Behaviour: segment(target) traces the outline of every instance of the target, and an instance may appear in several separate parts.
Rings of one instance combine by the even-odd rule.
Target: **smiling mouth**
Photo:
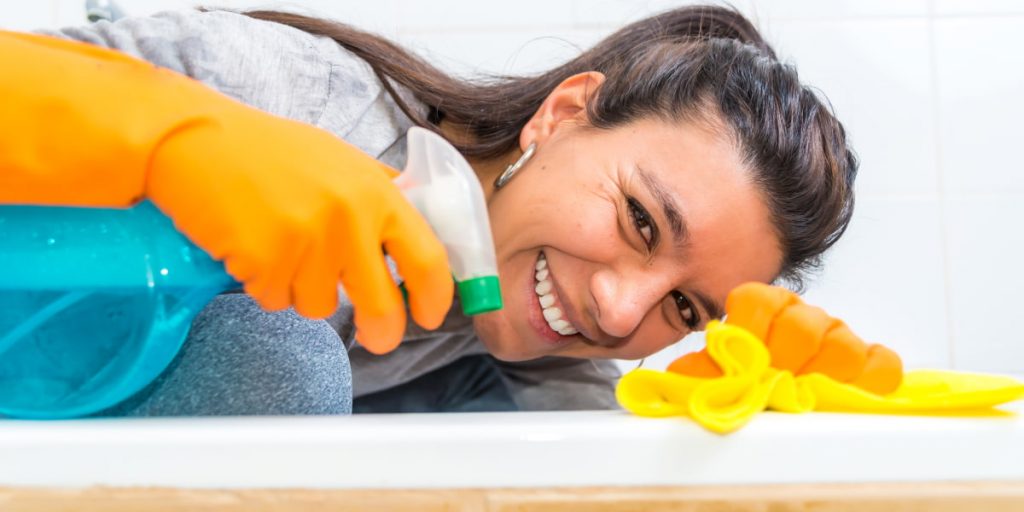
[[[578,334],[578,330],[572,326],[565,316],[554,288],[551,274],[542,251],[535,266],[535,292],[538,298],[544,319],[551,330],[563,336],[569,336]]]

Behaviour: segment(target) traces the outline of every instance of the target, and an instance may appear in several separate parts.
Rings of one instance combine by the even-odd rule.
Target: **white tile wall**
[[[596,26],[614,28],[638,20],[651,14],[663,11],[679,5],[699,3],[695,1],[667,0],[649,0],[645,1],[627,0],[572,0],[573,21],[576,25],[585,26]],[[748,0],[733,3],[738,7],[745,4]],[[724,2],[714,2],[720,4]]]
[[[938,179],[935,161],[932,82],[930,78],[930,51],[928,43],[928,20],[916,18],[862,18],[849,20],[783,20],[767,23],[766,35],[774,45],[780,58],[795,63],[804,82],[812,85],[824,94],[832,104],[861,160],[861,165],[857,181],[857,193],[870,195],[909,194],[935,195]]]
[[[562,29],[556,37],[542,29],[511,28],[486,32],[482,31],[435,31],[411,30],[403,31],[397,40],[452,72],[464,76],[478,76],[482,74],[506,74],[540,72],[569,60],[585,48],[598,41],[606,32],[598,30],[578,29]]]
[[[953,312],[952,325],[954,343],[953,364],[960,369],[1019,373],[1024,365],[1024,331],[1016,326],[1024,300],[1024,273],[1020,273],[1021,256],[1024,252],[1024,232],[1019,225],[1024,218],[1024,193],[993,194],[953,196],[947,200],[949,238],[947,248],[950,260],[951,281],[949,290]]]
[[[948,235],[946,249],[949,259],[949,287],[954,367],[972,370],[1019,372],[1024,365],[1024,334],[1016,334],[1010,325],[1024,301],[1016,291],[1024,285],[1024,277],[1015,272],[1024,243],[1024,232],[1016,225],[1024,216],[1024,166],[1020,157],[1021,119],[1024,113],[1024,57],[1012,48],[1020,48],[1019,35],[1024,28],[1024,17],[1007,15],[1017,3],[987,2],[954,4],[938,2],[935,8],[944,16],[934,21],[934,33],[939,151],[945,198]]]
[[[873,18],[922,17],[927,15],[929,10],[928,0],[830,0],[826,1],[814,0],[748,0],[735,4],[748,15],[761,22],[777,19],[843,19],[872,17]]]
[[[491,29],[512,27],[523,28],[550,27],[567,27],[572,25],[573,3],[567,0],[519,0],[499,6],[492,2],[457,0],[434,0],[427,2],[411,0],[398,0],[400,5],[399,10],[402,20],[402,25],[410,29],[487,31]]]
[[[1019,14],[1024,14],[1024,2],[1017,0],[934,0],[934,13],[939,16],[990,15]]]
[[[15,30],[30,30],[37,27],[50,26],[54,21],[54,6],[49,2],[18,2],[13,5],[9,3],[0,8],[0,29]]]
[[[1024,165],[1020,164],[1024,92],[1024,53],[1019,51],[1024,30],[1024,3],[1014,0],[738,0],[731,3],[755,18],[783,57],[795,62],[805,80],[827,94],[847,127],[862,164],[858,187],[860,203],[849,233],[828,257],[826,271],[814,282],[806,298],[845,319],[865,338],[893,345],[912,366],[951,366],[967,369],[1024,373],[1024,341],[1011,324],[1024,302],[1015,291],[1024,288],[1024,275],[1014,271],[1024,250],[1024,235],[1017,225],[1024,217]],[[574,45],[586,46],[622,24],[684,2],[668,0],[528,0],[502,4],[469,0],[277,1],[230,0],[212,3],[229,7],[285,7],[329,16],[398,38],[458,73],[509,73],[535,71],[574,55]],[[13,2],[0,12],[0,27],[19,29],[82,23],[85,13],[80,0]],[[124,0],[120,3],[135,15],[205,3],[188,0]],[[696,335],[648,360],[646,366],[661,366],[703,342]]]
[[[1021,158],[1021,120],[1024,116],[1024,53],[1017,50],[1023,46],[1024,17],[972,17],[968,18],[943,18],[935,21],[936,80],[938,95],[939,136],[941,140],[942,167],[949,192],[1024,191],[1024,165]]]
[[[833,315],[845,320],[854,332],[867,341],[889,346],[902,356],[907,366],[944,368],[950,365],[950,341],[948,325],[942,231],[939,200],[932,197],[888,196],[861,198],[858,202],[854,218],[847,232],[827,258],[822,272],[805,296],[806,301],[824,307]]]

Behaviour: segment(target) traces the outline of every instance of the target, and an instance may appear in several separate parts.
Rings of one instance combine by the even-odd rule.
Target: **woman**
[[[841,235],[851,216],[856,165],[841,126],[821,100],[799,82],[794,69],[780,63],[754,28],[738,13],[717,7],[683,7],[627,26],[568,63],[541,75],[468,82],[449,77],[386,40],[334,23],[286,13],[175,12],[63,30],[55,35],[117,49],[195,78],[243,103],[329,131],[393,168],[404,162],[404,132],[412,125],[425,125],[447,136],[469,160],[485,188],[499,263],[505,309],[468,320],[453,306],[441,323],[436,290],[451,293],[437,278],[438,257],[412,265],[417,245],[386,244],[407,282],[413,274],[412,314],[426,329],[410,323],[397,349],[381,357],[352,342],[356,324],[362,334],[367,317],[386,318],[369,335],[390,349],[389,326],[402,325],[400,317],[355,299],[371,288],[382,294],[396,293],[385,279],[349,286],[353,272],[339,272],[348,295],[327,321],[305,319],[291,311],[269,314],[244,295],[222,295],[198,316],[180,356],[155,384],[105,415],[346,413],[349,409],[347,362],[350,358],[357,411],[612,408],[615,373],[610,358],[636,359],[654,353],[721,315],[725,294],[744,281],[798,280]],[[302,305],[297,293],[287,294],[289,276],[246,280],[264,266],[231,264],[227,266],[265,306]],[[202,225],[198,203],[164,207],[179,225]],[[361,246],[338,230],[347,252],[380,247],[380,230],[370,229]],[[204,165],[195,145],[185,145],[173,166]],[[199,236],[182,230],[217,257],[233,253],[217,246],[217,236]],[[227,148],[223,157],[207,143],[218,162],[243,149],[259,160],[265,147]],[[253,219],[235,218],[217,233],[256,228]],[[221,187],[203,199],[213,205],[238,192]],[[357,208],[329,223],[345,226],[363,213]],[[419,238],[429,256],[437,241]],[[405,208],[383,200],[384,212]],[[386,185],[381,181],[363,187],[376,192]],[[299,158],[291,139],[280,143]],[[417,231],[410,220],[399,232]]]

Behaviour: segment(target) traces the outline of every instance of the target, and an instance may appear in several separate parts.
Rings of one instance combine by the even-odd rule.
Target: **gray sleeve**
[[[531,361],[512,363],[498,362],[509,390],[521,410],[577,410],[616,409],[615,386],[621,374],[614,362],[607,360],[595,360],[553,357],[548,357]]]
[[[380,85],[367,64],[330,39],[315,36],[291,27],[224,11],[202,12],[194,10],[168,11],[147,17],[125,18],[112,23],[103,21],[88,25],[45,32],[50,35],[72,39],[119,50],[152,63],[187,75],[237,100],[273,114],[322,127],[344,138],[379,96]]]

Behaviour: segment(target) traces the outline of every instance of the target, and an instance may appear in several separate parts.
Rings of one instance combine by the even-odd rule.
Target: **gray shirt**
[[[64,29],[48,33],[115,49],[189,76],[236,99],[267,112],[317,126],[340,137],[383,162],[400,169],[405,163],[405,134],[412,122],[397,106],[366,63],[330,39],[315,36],[293,28],[228,12],[181,11]],[[353,372],[353,390],[356,397],[397,386],[468,355],[487,353],[474,332],[471,320],[462,315],[456,302],[440,330],[426,331],[411,322],[399,348],[384,356],[372,355],[353,341],[352,306],[342,291],[339,309],[328,321],[347,345]],[[550,357],[524,362],[497,362],[517,405],[523,410],[598,409],[615,407],[614,384],[620,374],[614,362]],[[403,99],[426,110],[403,90]]]

